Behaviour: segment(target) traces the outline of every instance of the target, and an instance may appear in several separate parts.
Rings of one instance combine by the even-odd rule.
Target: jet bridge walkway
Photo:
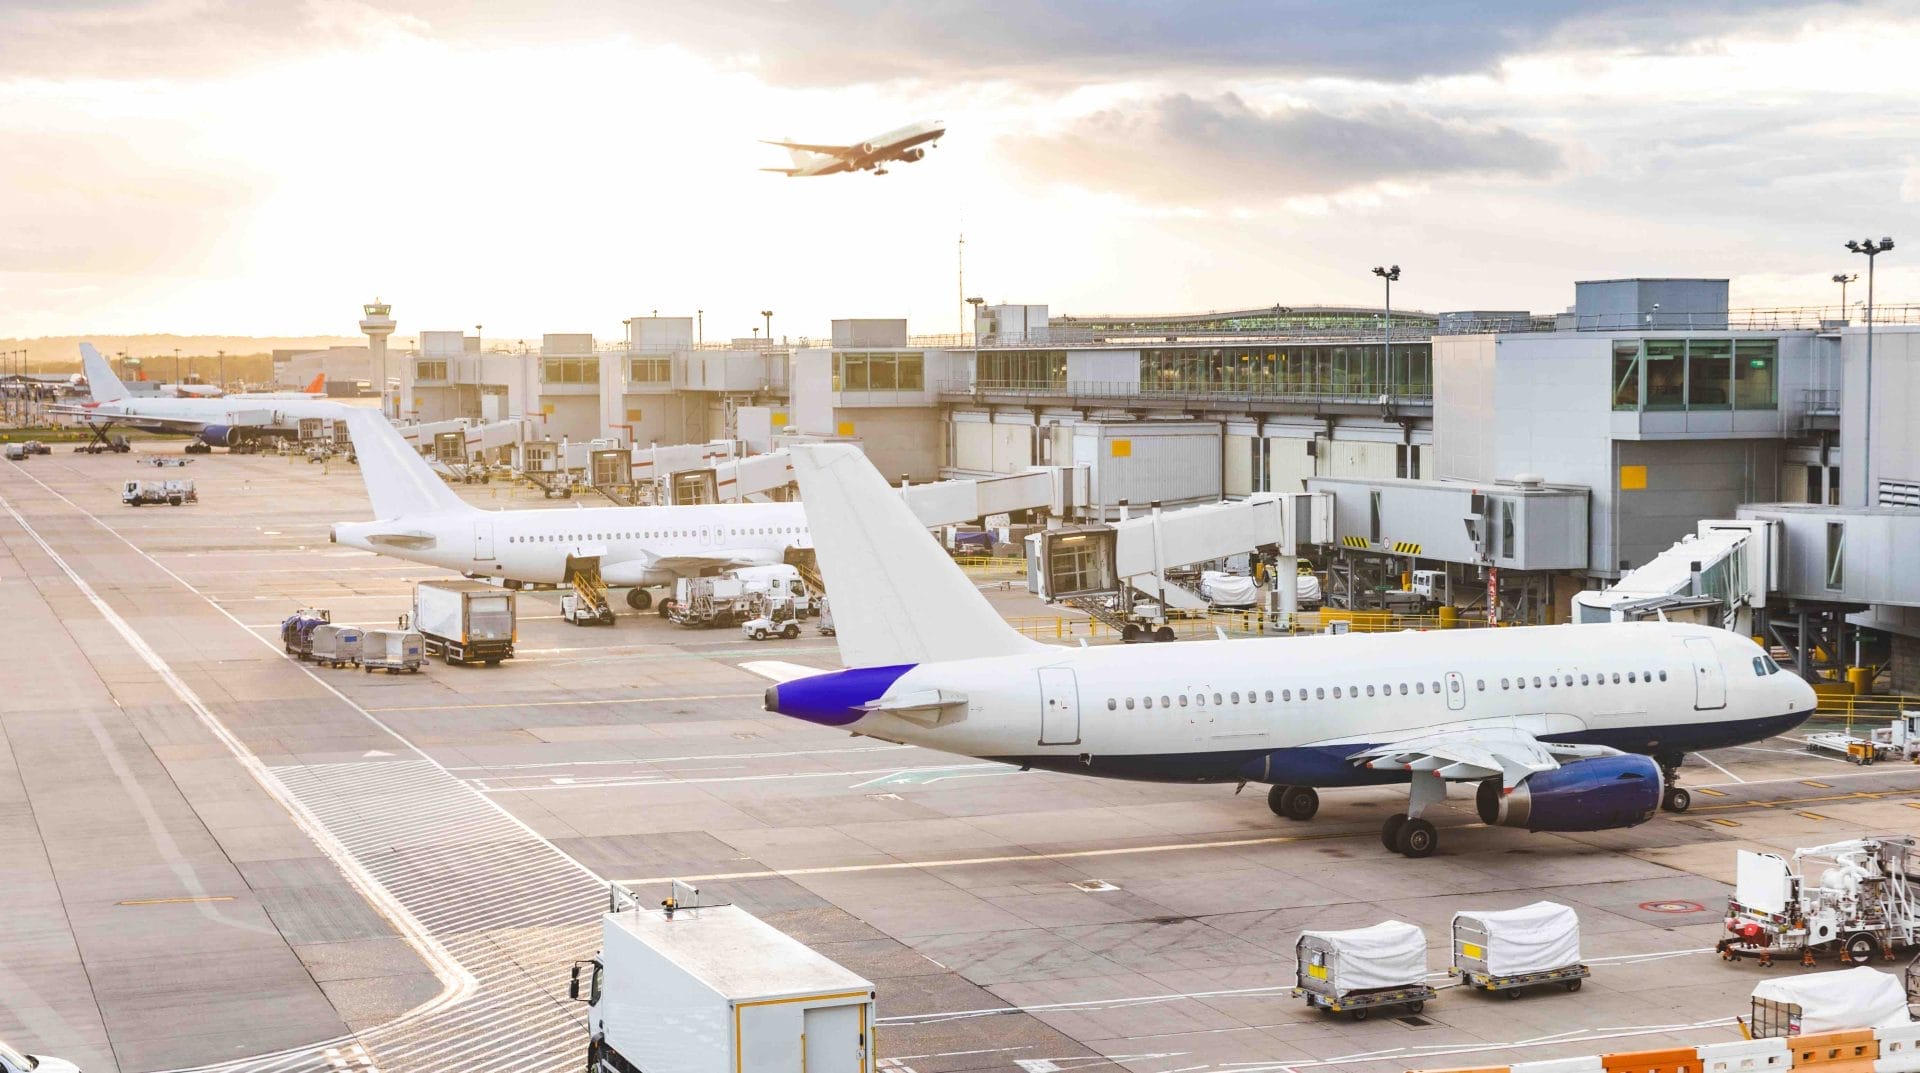
[[[1737,520],[1702,520],[1694,532],[1605,589],[1579,592],[1572,599],[1573,619],[1580,623],[1613,622],[1660,618],[1696,621],[1752,636],[1754,632],[1753,610],[1764,606],[1778,574],[1779,535],[1776,526],[1763,521]]]

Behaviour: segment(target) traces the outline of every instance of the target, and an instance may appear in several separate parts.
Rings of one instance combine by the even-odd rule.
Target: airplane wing
[[[793,176],[800,173],[800,169],[784,168],[760,168],[759,170],[766,172],[778,173],[789,176]]]
[[[1485,727],[1416,735],[1356,752],[1348,757],[1349,762],[1375,770],[1404,770],[1410,772],[1432,772],[1451,780],[1477,780],[1499,776],[1504,789],[1510,790],[1531,775],[1560,767],[1562,762],[1619,754],[1618,750],[1598,745],[1577,745],[1542,740],[1518,728]]]
[[[748,661],[740,664],[741,669],[778,683],[782,683],[812,676],[829,673],[821,668],[780,661],[765,660],[767,661]]]
[[[68,405],[49,406],[45,412],[52,415],[79,419],[82,423],[115,425],[130,428],[160,431],[199,432],[208,423],[202,419],[171,418],[146,415],[126,415],[110,411],[104,412],[81,405]]]
[[[772,140],[761,140],[763,144],[775,145],[793,150],[837,156],[859,155],[859,146],[849,146],[823,145]]]
[[[705,570],[765,565],[765,558],[746,551],[728,551],[721,549],[709,555],[701,554],[683,554],[667,556],[652,556],[645,559],[650,569],[666,571],[685,576],[694,576]]]

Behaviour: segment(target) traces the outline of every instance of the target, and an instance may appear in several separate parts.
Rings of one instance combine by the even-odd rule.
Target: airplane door
[[[1042,703],[1040,745],[1076,744],[1080,739],[1079,713],[1076,680],[1073,670],[1066,668],[1042,668],[1037,671]]]
[[[1693,668],[1696,710],[1724,709],[1726,703],[1726,690],[1724,677],[1720,663],[1711,640],[1707,638],[1689,638],[1685,642]]]
[[[1465,693],[1463,676],[1458,672],[1447,672],[1445,679],[1447,706],[1450,710],[1459,711],[1465,708]]]
[[[475,560],[491,560],[495,559],[493,544],[493,520],[482,520],[474,522],[474,534],[473,543]]]

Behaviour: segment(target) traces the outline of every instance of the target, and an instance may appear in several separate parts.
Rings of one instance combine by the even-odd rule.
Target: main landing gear
[[[1661,768],[1663,781],[1665,786],[1660,807],[1664,811],[1677,814],[1686,812],[1690,806],[1691,796],[1687,790],[1677,785],[1679,770],[1685,754],[1675,753],[1657,754],[1654,758]]]
[[[1276,785],[1270,788],[1268,802],[1270,808],[1275,814],[1297,822],[1303,822],[1313,818],[1319,807],[1319,796],[1313,787]]]
[[[1383,846],[1390,851],[1415,859],[1431,856],[1438,848],[1437,831],[1433,824],[1422,818],[1423,812],[1446,797],[1446,781],[1425,771],[1412,774],[1409,790],[1409,801],[1407,813],[1390,815],[1383,824],[1381,836]]]
[[[649,591],[640,587],[634,587],[627,592],[626,600],[631,608],[637,611],[645,611],[652,605],[652,597]]]

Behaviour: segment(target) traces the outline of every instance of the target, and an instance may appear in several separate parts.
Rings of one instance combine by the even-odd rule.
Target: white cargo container
[[[873,985],[736,906],[720,905],[673,910],[626,908],[604,915],[602,951],[591,963],[575,966],[573,996],[590,1001],[588,1073],[754,1073],[806,1071],[813,1073],[873,1073],[872,1040],[876,1000]]]
[[[421,634],[412,630],[373,629],[364,631],[361,649],[360,662],[364,672],[370,673],[376,668],[385,670],[389,673],[417,673],[424,660],[424,640]]]
[[[422,635],[427,655],[442,655],[448,664],[481,662],[493,665],[512,656],[517,632],[515,593],[474,581],[438,581],[416,583],[411,627]]]

